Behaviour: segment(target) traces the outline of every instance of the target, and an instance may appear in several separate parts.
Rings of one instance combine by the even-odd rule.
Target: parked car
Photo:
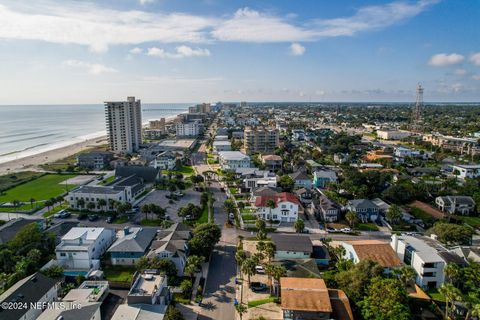
[[[194,218],[190,215],[186,215],[184,218],[184,220],[193,220]]]
[[[251,282],[250,285],[250,289],[255,292],[259,292],[264,291],[267,289],[267,285],[263,283],[257,282]]]
[[[63,218],[63,216],[66,211],[63,209],[53,215],[54,218]]]
[[[112,218],[114,217],[108,217],[106,220],[106,222],[110,224],[111,223],[112,223],[114,219]]]
[[[343,228],[342,227],[341,232],[345,233],[349,233],[353,231],[349,228]]]
[[[264,270],[263,266],[256,265],[258,266],[255,267],[256,273],[260,274],[264,274],[265,272],[265,268]]]
[[[77,217],[78,220],[82,220],[87,218],[87,214],[85,213],[79,213]]]
[[[88,220],[90,221],[94,221],[98,219],[98,215],[92,214],[94,215],[88,215]]]
[[[175,192],[172,194],[177,197],[183,197],[185,194],[179,191]]]

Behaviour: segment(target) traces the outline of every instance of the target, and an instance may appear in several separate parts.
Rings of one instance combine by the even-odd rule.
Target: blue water
[[[8,161],[22,156],[29,155],[52,149],[56,146],[62,146],[92,138],[106,135],[104,105],[27,105],[29,106],[0,106],[0,162]],[[186,111],[191,104],[142,104],[142,122],[150,120],[175,116]]]

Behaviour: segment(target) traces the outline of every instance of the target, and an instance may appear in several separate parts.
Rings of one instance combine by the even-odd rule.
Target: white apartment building
[[[220,141],[215,140],[213,143],[213,152],[216,153],[224,151],[231,151],[231,143],[228,141],[224,141],[220,140]]]
[[[88,210],[93,211],[109,211],[113,210],[112,202],[131,202],[134,198],[134,197],[138,192],[134,193],[131,186],[95,186],[83,185],[69,192],[65,199],[69,202],[70,208],[77,209],[86,209],[89,202],[96,204],[94,208]],[[105,206],[101,206],[99,202],[101,199],[105,200],[106,204]],[[82,198],[84,204],[78,201]],[[143,190],[144,186],[142,186]]]
[[[183,122],[177,123],[175,127],[176,129],[176,136],[179,137],[195,137],[199,135],[203,132],[203,127],[204,129],[203,123],[200,122],[202,121],[192,121],[190,122]]]
[[[455,165],[451,168],[453,169],[453,173],[462,179],[469,178],[473,178],[480,177],[480,165]]]
[[[110,148],[113,152],[120,153],[129,153],[137,151],[142,141],[142,137],[141,100],[135,100],[135,97],[128,97],[127,101],[109,102],[105,102],[105,106],[106,126]]]
[[[408,137],[412,135],[411,133],[407,131],[389,130],[377,130],[377,137],[384,140],[399,140]]]
[[[421,287],[425,289],[434,288],[438,288],[445,282],[444,268],[446,264],[445,260],[441,255],[444,253],[448,253],[446,249],[441,246],[439,242],[431,238],[423,236],[413,236],[403,235],[399,236],[394,234],[391,239],[390,245],[404,263],[413,267],[417,274],[416,283]]]
[[[239,168],[247,168],[251,167],[251,160],[249,156],[244,154],[239,151],[223,151],[218,153],[218,158],[220,164],[224,170],[235,170]]]
[[[55,250],[57,262],[67,270],[89,271],[100,267],[100,258],[115,240],[115,233],[113,230],[104,228],[84,227],[75,227],[62,237],[60,244],[58,244]]]

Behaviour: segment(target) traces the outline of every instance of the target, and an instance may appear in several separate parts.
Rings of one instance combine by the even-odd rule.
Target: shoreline
[[[51,149],[45,150],[41,150],[37,153],[29,154],[10,160],[4,162],[0,162],[0,175],[23,171],[44,171],[37,166],[44,164],[57,161],[65,158],[85,150],[86,149],[99,146],[108,143],[106,134],[100,135],[97,133],[92,133],[84,136],[85,140],[79,142],[76,141],[55,147],[55,144],[51,145]],[[181,112],[174,116],[164,117],[167,125],[171,123],[181,114],[189,112]],[[150,119],[142,124],[142,128],[149,124]]]
[[[93,147],[97,147],[106,143],[107,141],[107,135],[94,138],[57,148],[32,155],[9,161],[0,163],[0,175],[22,171],[39,171],[39,165],[60,160],[84,150]]]

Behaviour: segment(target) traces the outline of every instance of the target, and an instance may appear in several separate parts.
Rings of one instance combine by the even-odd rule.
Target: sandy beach
[[[0,163],[0,175],[14,172],[30,170],[34,171],[42,169],[37,166],[47,163],[56,161],[65,158],[88,148],[95,147],[106,143],[107,136],[103,136],[87,140],[60,148],[47,151],[33,155],[2,163]]]

